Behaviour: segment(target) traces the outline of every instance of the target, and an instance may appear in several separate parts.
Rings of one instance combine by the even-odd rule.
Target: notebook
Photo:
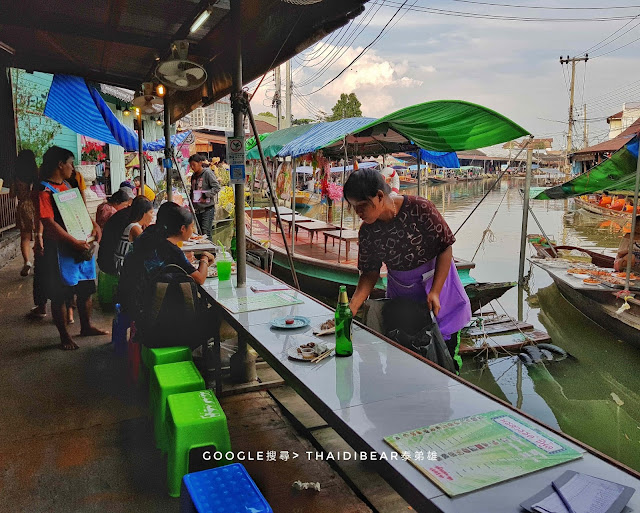
[[[564,497],[570,504],[575,513],[621,513],[626,509],[626,505],[634,493],[636,489],[613,482],[573,471],[567,471],[553,482],[561,491]],[[551,484],[532,497],[520,504],[522,508],[532,513],[570,513]]]

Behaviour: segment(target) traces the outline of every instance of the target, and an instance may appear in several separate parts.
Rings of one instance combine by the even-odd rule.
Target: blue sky
[[[575,105],[578,121],[575,126],[574,145],[583,146],[582,105],[586,103],[591,145],[605,138],[608,126],[602,118],[621,110],[623,101],[640,101],[640,71],[637,58],[640,46],[640,20],[620,19],[596,22],[529,22],[510,20],[491,20],[408,11],[369,51],[336,80],[318,92],[313,92],[333,78],[368,44],[373,40],[398,8],[374,2],[365,4],[366,10],[351,26],[308,49],[293,60],[295,96],[293,102],[294,117],[310,117],[319,110],[329,111],[341,92],[355,92],[361,101],[363,115],[380,116],[411,104],[438,99],[460,99],[485,105],[509,117],[539,137],[554,137],[554,148],[564,147],[568,113],[568,68],[559,64],[559,55],[579,56],[588,48],[613,35],[590,53],[591,58],[587,64],[579,63],[576,68]],[[610,0],[609,9],[568,10],[526,9],[468,3],[452,0],[418,0],[414,6],[482,14],[544,18],[586,18],[640,15],[640,0]],[[496,0],[492,3],[552,7],[602,7],[602,3],[590,0],[567,0],[563,2],[548,0]],[[267,110],[273,90],[273,82],[269,74],[254,101],[258,112]],[[360,29],[367,25],[356,39],[347,37],[361,21]],[[610,9],[612,5],[637,7],[628,9]],[[317,72],[329,64],[322,74]],[[611,54],[598,56],[613,49]]]

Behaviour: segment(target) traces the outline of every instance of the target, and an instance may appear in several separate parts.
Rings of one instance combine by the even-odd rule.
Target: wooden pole
[[[143,137],[142,120],[141,109],[136,107],[137,118],[138,124],[138,147],[140,182],[140,186],[138,191],[138,195],[144,195],[145,179],[144,181],[143,148]]]
[[[164,153],[165,161],[163,161],[163,166],[166,173],[166,187],[167,201],[173,201],[172,186],[172,165],[168,167],[165,164],[167,160],[172,164],[172,151],[170,137],[170,112],[168,95],[166,92],[163,99],[164,103],[164,127],[165,146]]]
[[[529,207],[531,180],[532,154],[534,152],[530,146],[527,150],[526,176],[523,203],[524,201],[523,210],[520,247],[518,283],[520,286],[524,285],[524,274],[526,250],[528,223]]]

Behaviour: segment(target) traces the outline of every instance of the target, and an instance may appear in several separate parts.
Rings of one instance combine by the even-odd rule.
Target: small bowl
[[[316,356],[315,352],[311,349],[307,348],[303,348],[301,351],[302,357],[307,360],[309,360],[315,358]]]

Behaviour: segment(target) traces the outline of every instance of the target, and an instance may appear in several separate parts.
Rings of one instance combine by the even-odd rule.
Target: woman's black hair
[[[162,204],[158,211],[157,218],[157,223],[160,227],[165,237],[169,237],[179,235],[183,226],[190,226],[194,220],[193,214],[188,210],[172,202],[167,202]]]
[[[40,170],[40,180],[48,180],[57,168],[60,163],[65,163],[70,157],[75,159],[75,155],[70,150],[56,146],[52,146],[45,152]]]
[[[15,178],[29,185],[33,184],[34,182],[38,180],[38,167],[35,159],[35,155],[32,150],[26,149],[27,150],[22,150],[18,153],[16,161],[16,174]]]
[[[188,161],[189,163],[194,162],[203,162],[207,159],[201,155],[197,153],[195,154],[190,156]]]
[[[131,205],[131,209],[129,215],[129,223],[135,223],[141,220],[144,215],[149,211],[153,209],[153,204],[146,197],[142,196],[137,196],[133,201]]]
[[[107,202],[112,205],[117,205],[126,202],[130,199],[127,195],[123,190],[119,189],[114,193],[107,199]]]
[[[370,200],[377,195],[378,191],[383,191],[385,195],[391,194],[391,188],[385,181],[383,175],[378,171],[371,169],[360,169],[353,172],[349,177],[344,185],[343,192],[344,196],[347,201],[351,200],[360,201]]]

